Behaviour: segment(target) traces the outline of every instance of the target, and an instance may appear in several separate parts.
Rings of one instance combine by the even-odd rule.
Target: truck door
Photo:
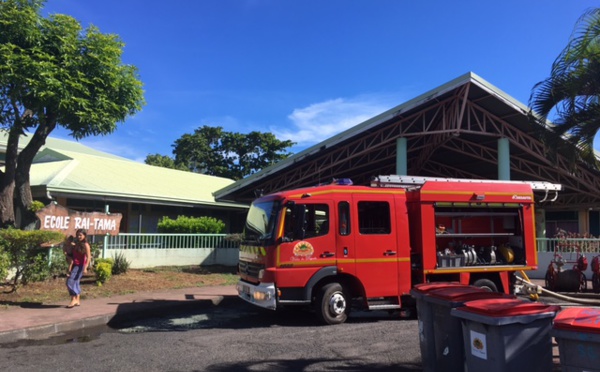
[[[336,255],[335,232],[331,220],[336,213],[332,213],[333,203],[329,200],[323,201],[312,200],[296,204],[294,208],[302,213],[293,214],[291,208],[286,208],[283,231],[281,240],[276,257],[277,261],[276,266],[280,268],[293,268],[294,275],[279,276],[277,285],[284,287],[303,287],[313,274],[320,268],[326,266],[336,266]]]
[[[337,224],[335,225],[337,261],[337,265],[340,272],[354,276],[356,275],[356,261],[354,236],[356,233],[352,227],[352,222],[356,217],[352,216],[351,211],[352,202],[347,201],[337,201]]]
[[[357,276],[364,285],[367,298],[384,297],[398,296],[398,250],[396,242],[396,236],[397,232],[394,209],[394,198],[383,195],[365,195],[361,194],[354,197],[355,220],[356,234],[354,234]]]

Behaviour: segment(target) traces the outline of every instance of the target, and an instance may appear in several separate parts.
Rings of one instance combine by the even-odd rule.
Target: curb
[[[23,340],[34,340],[43,339],[54,336],[87,328],[91,328],[107,324],[114,315],[107,314],[107,315],[96,316],[87,318],[40,326],[3,332],[0,333],[0,344],[12,343]]]

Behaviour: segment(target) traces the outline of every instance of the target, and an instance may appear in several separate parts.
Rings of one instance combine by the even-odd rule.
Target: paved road
[[[335,326],[317,325],[312,314],[297,311],[280,314],[254,308],[233,297],[229,297],[217,305],[203,307],[189,313],[137,321],[127,324],[112,324],[120,329],[100,329],[97,333],[73,334],[49,340],[0,345],[0,369],[13,372],[50,370],[71,371],[302,371],[343,370],[348,371],[421,371],[417,321],[392,318],[386,313],[361,313],[353,315],[346,324]]]

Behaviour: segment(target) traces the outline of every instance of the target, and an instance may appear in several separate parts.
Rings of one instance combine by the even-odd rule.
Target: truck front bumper
[[[239,280],[236,287],[240,298],[254,305],[272,310],[276,310],[276,292],[274,283],[262,283],[258,285],[252,284]]]

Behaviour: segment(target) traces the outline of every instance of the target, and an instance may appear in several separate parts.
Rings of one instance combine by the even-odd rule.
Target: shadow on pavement
[[[250,371],[264,370],[285,371],[327,370],[342,370],[348,372],[360,372],[364,371],[379,372],[399,372],[422,371],[422,367],[420,362],[416,362],[399,365],[390,365],[375,363],[370,364],[360,359],[347,359],[308,359],[286,360],[273,360],[253,362],[247,362],[231,363],[209,366],[204,370],[209,372]]]
[[[116,313],[107,324],[110,328],[117,329],[136,327],[142,332],[169,331],[182,331],[201,328],[241,329],[259,328],[274,326],[297,327],[316,326],[321,325],[317,320],[315,314],[307,308],[294,308],[278,311],[273,311],[256,307],[243,301],[236,296],[221,296],[210,299],[195,300],[193,295],[184,295],[189,300],[157,300],[119,304]],[[393,320],[397,321],[410,320],[385,312],[354,312],[350,316],[346,323],[368,323]]]
[[[33,302],[13,301],[0,301],[0,305],[13,306],[22,308],[33,309],[48,309],[66,307],[63,305],[58,305],[54,304],[54,305],[45,304],[38,302]]]

